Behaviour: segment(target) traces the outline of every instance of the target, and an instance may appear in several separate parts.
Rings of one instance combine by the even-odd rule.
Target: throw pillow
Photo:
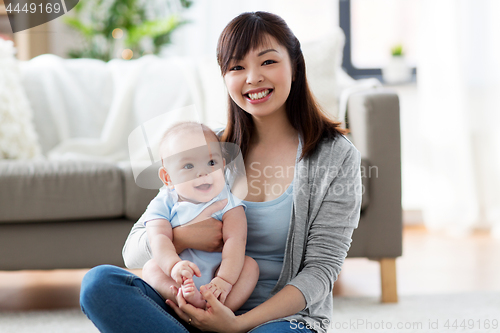
[[[7,41],[0,38],[0,159],[29,159],[41,157],[41,150],[34,127],[32,120],[33,114],[21,82],[17,59],[14,57],[15,49],[12,41]]]
[[[313,41],[306,42],[301,45],[305,61],[307,78],[310,88],[323,110],[334,117],[338,115],[339,84],[337,81],[339,72],[341,72],[342,55],[345,39],[342,31],[339,27],[320,39]]]

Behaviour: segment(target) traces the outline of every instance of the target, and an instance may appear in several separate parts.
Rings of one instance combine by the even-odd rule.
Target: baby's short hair
[[[163,159],[162,152],[162,148],[165,142],[171,137],[175,135],[178,135],[182,133],[194,130],[199,130],[200,126],[204,134],[214,135],[212,136],[219,142],[220,142],[218,137],[216,133],[206,125],[197,122],[191,121],[187,121],[185,122],[181,122],[174,125],[167,129],[164,133],[160,141],[159,147],[160,155]]]

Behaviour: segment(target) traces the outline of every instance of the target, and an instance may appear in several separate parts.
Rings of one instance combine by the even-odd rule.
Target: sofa
[[[223,91],[214,92],[211,77],[220,76],[216,67],[206,65],[205,60],[196,59],[196,66],[183,66],[188,59],[169,59],[151,58],[147,65],[135,70],[141,60],[104,63],[96,60],[68,60],[49,55],[44,55],[28,61],[19,63],[22,88],[33,112],[32,119],[40,147],[40,156],[33,159],[0,159],[0,270],[39,270],[89,268],[101,264],[124,266],[121,252],[127,235],[158,190],[138,186],[135,173],[127,154],[126,134],[145,121],[152,118],[151,108],[180,107],[190,103],[201,105],[202,120],[215,127],[225,119],[223,106],[214,104],[216,100],[225,100]],[[335,109],[344,108],[340,118],[350,130],[349,137],[362,154],[363,198],[361,219],[354,235],[348,258],[363,257],[381,261],[382,302],[397,302],[395,259],[402,254],[402,225],[399,102],[395,93],[382,87],[362,86],[341,72],[337,58],[334,91],[326,96],[325,100],[335,96]],[[89,141],[85,145],[94,147],[85,154],[81,140],[84,135]],[[174,85],[169,81],[177,76],[185,78]],[[170,84],[167,90],[154,91],[165,84]],[[110,127],[110,120],[120,124],[120,128]],[[199,89],[197,94],[192,93],[194,85]],[[141,109],[144,104],[148,104],[147,110]],[[325,79],[317,84],[325,86]],[[109,119],[114,111],[116,119]],[[196,83],[188,77],[197,77]]]

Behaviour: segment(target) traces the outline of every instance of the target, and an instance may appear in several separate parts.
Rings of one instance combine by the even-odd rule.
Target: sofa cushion
[[[0,223],[18,221],[49,221],[74,219],[112,218],[122,216],[124,199],[123,188],[123,179],[121,171],[116,164],[104,162],[74,161],[51,161],[40,160],[36,161],[0,161]]]
[[[151,200],[158,194],[159,190],[155,189],[156,190],[141,188],[135,181],[134,176],[130,162],[119,162],[118,165],[123,172],[125,193],[124,202],[124,214],[126,218],[133,221],[137,221],[145,211]],[[161,186],[161,182],[158,177],[158,171],[150,169],[148,177],[149,176],[157,179],[160,184],[158,188]]]

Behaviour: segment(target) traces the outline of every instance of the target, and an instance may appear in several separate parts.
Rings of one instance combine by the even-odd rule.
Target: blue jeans
[[[92,269],[83,277],[80,296],[80,303],[82,310],[100,331],[104,333],[118,332],[116,333],[165,332],[173,333],[202,332],[196,328],[189,325],[179,318],[171,308],[167,306],[163,297],[139,277],[121,268],[109,265],[102,265]],[[263,325],[252,331],[252,333],[266,333],[270,332],[277,333],[289,332],[312,333],[307,329],[293,329],[288,321],[281,321]]]

